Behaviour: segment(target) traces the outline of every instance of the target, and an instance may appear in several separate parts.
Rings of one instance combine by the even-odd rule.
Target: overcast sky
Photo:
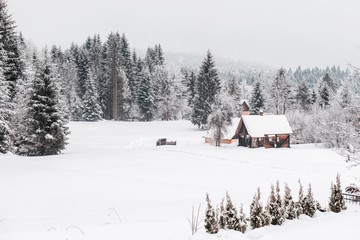
[[[210,49],[212,53],[223,57],[262,63],[276,67],[280,66],[293,67],[300,65],[306,67],[333,65],[339,65],[345,67],[349,61],[360,67],[360,0],[354,0],[197,0],[8,0],[9,10],[21,31],[26,38],[30,39],[39,47],[55,44],[67,48],[72,41],[82,43],[88,36],[99,33],[104,40],[110,31],[124,32],[127,36],[132,48],[143,49],[150,45],[161,43],[165,51],[199,53],[205,55],[206,50]]]

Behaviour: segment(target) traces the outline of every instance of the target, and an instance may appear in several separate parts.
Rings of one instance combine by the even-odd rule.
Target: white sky
[[[89,36],[99,33],[104,40],[108,33],[112,31],[124,32],[127,36],[132,48],[144,49],[148,46],[160,43],[165,51],[202,53],[205,57],[206,50],[210,49],[213,54],[224,57],[262,63],[276,67],[280,66],[291,67],[301,66],[306,67],[333,65],[339,65],[345,67],[349,61],[360,67],[360,1],[355,0],[205,0],[8,0],[9,11],[26,38],[31,39],[38,47],[55,44],[67,48],[72,41],[81,43]]]

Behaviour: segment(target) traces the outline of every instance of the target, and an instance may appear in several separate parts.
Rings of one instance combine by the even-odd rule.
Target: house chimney
[[[263,110],[260,110],[259,113],[260,116],[263,116],[264,112],[263,114]]]

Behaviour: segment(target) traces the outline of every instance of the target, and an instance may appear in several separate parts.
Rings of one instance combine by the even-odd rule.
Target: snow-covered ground
[[[312,145],[293,145],[291,149],[250,149],[236,146],[236,143],[219,148],[203,143],[206,132],[201,131],[186,121],[152,122],[123,122],[103,121],[95,123],[83,123],[75,122],[70,124],[71,133],[69,143],[63,154],[57,156],[41,157],[21,157],[10,154],[0,155],[0,240],[80,239],[173,240],[187,239],[200,240],[225,239],[277,239],[318,239],[337,240],[345,237],[356,239],[360,234],[360,228],[356,227],[360,216],[360,206],[348,205],[349,209],[339,214],[329,213],[317,213],[314,219],[302,215],[300,220],[288,221],[282,226],[272,226],[248,231],[244,234],[230,231],[211,236],[204,233],[204,229],[199,230],[198,234],[192,237],[188,221],[191,216],[192,205],[196,207],[201,203],[201,214],[205,207],[205,193],[209,193],[214,206],[220,202],[228,190],[236,206],[243,204],[246,214],[257,187],[261,187],[262,203],[266,203],[271,184],[279,180],[282,187],[286,181],[292,190],[293,196],[297,200],[298,182],[299,177],[306,190],[308,183],[312,184],[314,196],[324,207],[327,203],[331,184],[339,171],[344,186],[353,183],[359,184],[360,168],[349,168],[344,159],[331,150],[318,148]],[[178,142],[176,146],[155,146],[156,139],[165,137]]]

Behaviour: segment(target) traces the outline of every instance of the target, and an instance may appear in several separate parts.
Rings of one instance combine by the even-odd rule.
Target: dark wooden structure
[[[351,203],[360,204],[360,195],[356,194],[344,193],[342,193],[345,201]]]
[[[290,134],[292,134],[292,131],[289,125],[285,116],[281,115],[263,116],[255,115],[251,115],[247,116],[244,116],[241,118],[235,133],[232,139],[238,139],[238,146],[241,146],[253,148],[261,147],[270,148],[290,148]]]
[[[250,113],[250,107],[246,100],[242,100],[242,115],[249,115]]]
[[[170,141],[168,142],[166,138],[160,138],[162,139],[158,139],[156,143],[156,146],[169,145],[176,145],[176,141]]]

